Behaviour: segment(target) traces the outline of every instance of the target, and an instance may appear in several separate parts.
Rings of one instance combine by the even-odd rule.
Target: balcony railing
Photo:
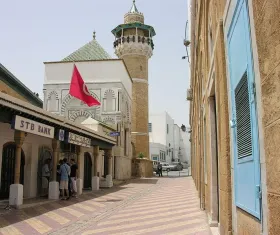
[[[150,44],[153,50],[154,48],[154,44],[152,38],[148,37],[140,36],[130,35],[128,36],[124,36],[115,40],[114,43],[114,48],[115,48],[119,45],[125,43],[135,43],[133,42],[144,43],[142,44],[147,43],[149,46]]]

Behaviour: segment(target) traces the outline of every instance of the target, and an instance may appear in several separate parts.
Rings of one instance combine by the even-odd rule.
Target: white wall
[[[171,163],[172,161],[172,155],[174,160],[175,158],[175,152],[174,134],[174,121],[168,113],[165,113],[166,117],[166,145],[168,150],[169,150],[167,156],[167,162]],[[168,128],[167,127],[168,125]],[[167,130],[168,129],[168,132]]]
[[[149,123],[152,123],[152,132],[149,133],[150,142],[157,143],[159,143],[163,145],[166,145],[166,117],[165,113],[160,113],[162,114],[158,114],[150,115],[149,118]]]
[[[150,140],[150,155],[152,160],[152,154],[157,154],[159,151],[159,144],[166,154],[166,162],[172,163],[172,150],[173,152],[173,159],[176,161],[180,160],[182,162],[190,161],[190,149],[189,134],[187,129],[184,133],[179,125],[175,124],[173,118],[166,112],[155,114],[150,114],[149,121],[152,125],[152,132],[149,133]],[[167,124],[168,126],[168,133],[167,130]],[[168,149],[168,154],[166,153]]]
[[[79,62],[75,62],[76,65],[83,79],[87,83],[121,82],[124,86],[128,93],[131,99],[132,95],[132,83],[123,61],[115,59],[117,60],[92,61]],[[73,68],[74,63],[45,63],[45,77],[44,84],[69,84],[72,76]]]
[[[180,152],[181,135],[180,128],[177,124],[174,124],[174,155],[175,153],[174,157],[176,161],[179,159],[181,160],[179,155],[180,155],[181,150]]]
[[[158,159],[156,160],[161,161],[166,161],[163,159],[166,159],[166,146],[158,143],[151,143],[150,141],[150,157],[152,161],[154,156],[155,158],[157,155]]]

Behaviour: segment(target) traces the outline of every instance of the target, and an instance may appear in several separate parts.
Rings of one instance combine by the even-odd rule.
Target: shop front
[[[83,188],[94,190],[99,189],[99,174],[101,166],[100,156],[103,150],[109,151],[112,156],[112,149],[116,142],[113,138],[103,135],[55,115],[49,113],[41,109],[22,101],[4,94],[0,94],[0,196],[0,200],[9,200],[10,206],[19,206],[23,204],[23,198],[33,198],[38,196],[42,196],[42,192],[45,186],[43,182],[42,169],[44,165],[47,161],[51,170],[48,187],[48,195],[49,199],[58,199],[59,195],[59,182],[57,182],[57,166],[59,160],[65,158],[70,159],[74,158],[79,165],[78,180],[79,193],[82,193]],[[108,169],[108,174],[113,171]]]

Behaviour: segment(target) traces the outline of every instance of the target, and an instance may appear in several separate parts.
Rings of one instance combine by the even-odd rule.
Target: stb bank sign
[[[15,116],[13,121],[12,124],[12,128],[16,130],[22,131],[28,133],[53,139],[54,137],[54,127],[49,126],[23,117],[16,115],[18,116]]]

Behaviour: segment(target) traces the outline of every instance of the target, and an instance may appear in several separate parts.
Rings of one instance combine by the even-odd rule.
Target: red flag
[[[89,107],[94,106],[100,105],[100,102],[93,97],[89,92],[87,87],[82,78],[75,64],[74,66],[71,83],[70,86],[70,90],[69,94],[74,97],[82,101],[89,106]]]

